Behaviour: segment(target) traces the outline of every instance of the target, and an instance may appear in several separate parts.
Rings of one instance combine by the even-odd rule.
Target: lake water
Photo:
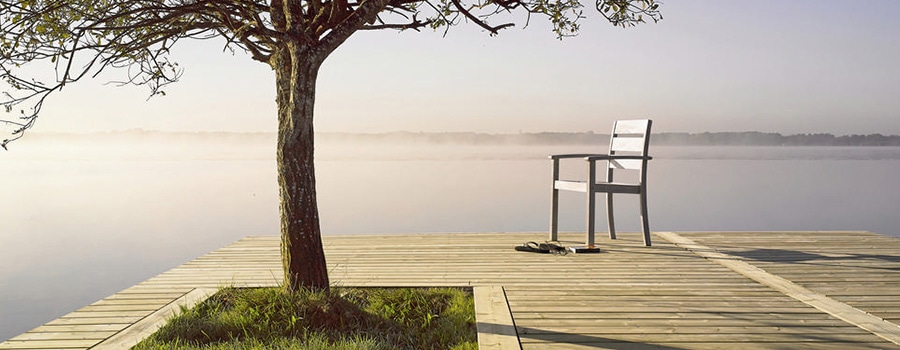
[[[128,145],[105,142],[74,144],[25,139],[0,156],[0,341],[9,338],[248,235],[278,234],[278,213],[274,145],[264,142],[143,143]],[[782,147],[653,147],[648,183],[651,228],[656,231],[839,230],[864,230],[900,237],[900,182],[900,148]],[[371,144],[318,144],[317,168],[319,204],[323,234],[546,231],[548,226],[550,164],[546,154],[591,152],[591,146],[494,146]],[[583,197],[575,193],[562,195],[561,229],[569,231],[584,230]],[[626,195],[617,199],[617,222],[622,232],[639,230],[637,199]],[[573,176],[583,173],[584,162],[575,160],[562,171]],[[602,215],[598,217],[598,231],[605,231]]]

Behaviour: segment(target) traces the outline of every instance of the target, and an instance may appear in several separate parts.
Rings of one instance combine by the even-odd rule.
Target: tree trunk
[[[328,289],[329,285],[326,262],[322,245],[315,187],[313,114],[315,95],[315,87],[318,71],[324,58],[307,49],[290,42],[274,53],[271,64],[276,75],[278,116],[279,124],[277,158],[282,240],[281,245],[284,274],[284,287],[289,291],[296,291],[302,288],[319,289]]]

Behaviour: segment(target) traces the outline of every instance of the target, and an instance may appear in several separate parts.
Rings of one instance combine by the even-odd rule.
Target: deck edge
[[[478,348],[483,350],[494,349],[499,350],[522,349],[503,286],[474,286],[473,291],[477,332]]]
[[[219,289],[213,288],[195,288],[178,298],[173,300],[161,308],[97,344],[89,349],[107,350],[118,349],[129,349],[147,337],[151,335],[164,325],[179,310],[183,307],[189,308],[207,299],[214,294]]]

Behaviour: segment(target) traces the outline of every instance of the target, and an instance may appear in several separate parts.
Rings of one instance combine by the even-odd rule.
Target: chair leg
[[[551,187],[552,191],[551,200],[550,237],[549,241],[558,241],[558,205],[559,191],[556,187],[556,182],[559,178],[559,159],[554,158],[552,161],[552,168]]]
[[[595,193],[592,191],[587,191],[587,229],[586,246],[589,248],[593,248],[595,243],[594,234],[595,236]]]
[[[559,190],[554,188],[552,191],[551,209],[550,228],[550,232],[549,241],[558,241],[558,206]]]
[[[607,210],[607,214],[608,230],[610,239],[616,239],[615,225],[614,220],[613,193],[606,193],[606,199],[607,203],[606,206]]]
[[[640,196],[641,216],[641,220],[644,238],[644,242],[645,246],[651,246],[651,241],[649,223],[648,212],[647,205],[646,192],[641,192]]]

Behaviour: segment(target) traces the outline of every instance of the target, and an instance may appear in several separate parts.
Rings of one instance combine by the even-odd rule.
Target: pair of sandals
[[[564,246],[554,243],[547,242],[545,243],[540,243],[529,241],[520,246],[516,246],[515,249],[517,251],[538,253],[547,254],[551,253],[559,255],[566,255],[568,251]]]

